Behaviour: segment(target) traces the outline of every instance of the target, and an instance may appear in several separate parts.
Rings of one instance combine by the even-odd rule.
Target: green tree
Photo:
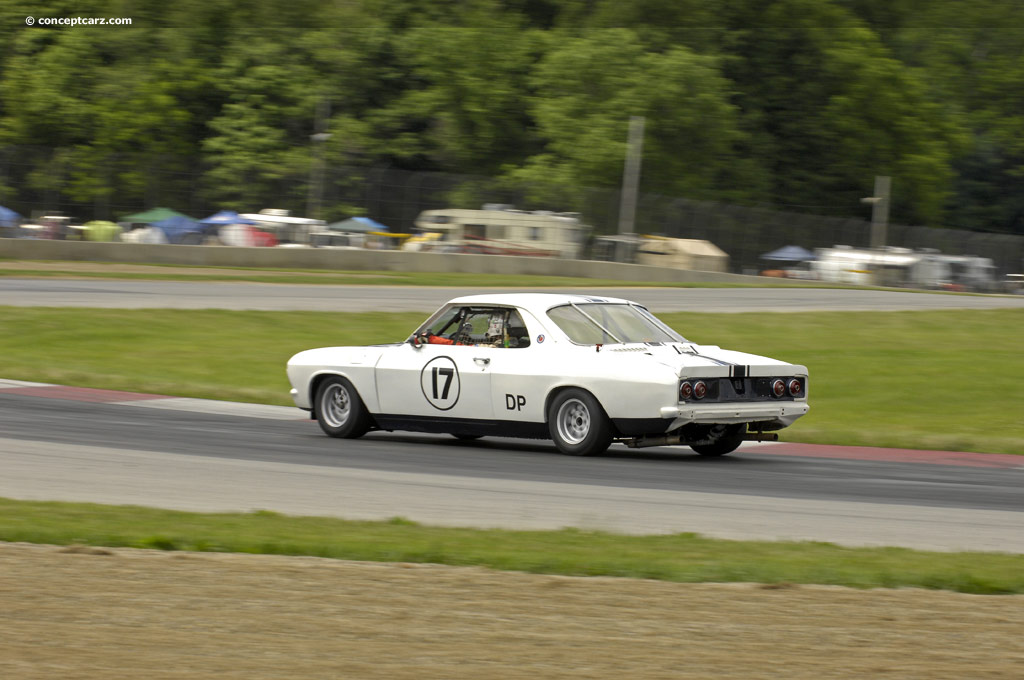
[[[963,228],[1024,233],[1024,193],[1020,191],[1024,175],[1024,67],[1020,50],[1024,20],[1024,5],[1006,0],[975,0],[969,3],[937,0],[922,7],[891,32],[891,43],[896,54],[919,73],[937,100],[957,111],[970,133],[969,141],[955,158],[953,165],[957,176],[947,210],[947,224]]]
[[[255,210],[270,203],[275,207],[299,208],[306,195],[305,179],[308,175],[310,162],[310,137],[313,133],[319,92],[308,84],[315,82],[317,75],[302,52],[292,42],[259,40],[261,33],[256,31],[241,31],[229,42],[227,55],[216,75],[226,101],[218,115],[209,122],[210,135],[203,140],[202,146],[209,168],[205,177],[209,198],[226,207]]]
[[[757,194],[758,172],[736,153],[743,140],[738,124],[738,112],[729,102],[729,84],[720,74],[717,59],[698,55],[683,46],[660,52],[647,52],[636,34],[626,28],[586,31],[582,37],[550,36],[548,50],[531,77],[531,111],[545,148],[517,168],[508,170],[507,177],[549,191],[617,186],[621,183],[630,116],[646,117],[642,190],[701,198],[740,198]]]
[[[940,225],[953,180],[952,161],[965,141],[956,113],[934,101],[919,76],[893,56],[871,29],[848,11],[836,5],[815,0],[782,0],[772,3],[733,2],[730,22],[734,29],[725,70],[741,92],[736,101],[744,112],[744,121],[755,142],[750,149],[759,162],[771,170],[773,203],[829,214],[857,214],[859,198],[870,194],[874,175],[892,175],[895,199],[892,219]]]
[[[494,174],[505,163],[523,158],[533,141],[526,99],[528,74],[542,47],[538,35],[518,9],[507,9],[494,0],[427,3],[368,0],[366,11],[378,21],[377,39],[365,45],[374,58],[374,82],[366,84],[371,95],[361,117],[368,127],[370,154],[377,162],[412,170],[448,170],[463,173]]]
[[[533,31],[524,31],[514,22],[500,16],[482,18],[471,27],[459,28],[438,26],[417,28],[406,33],[400,45],[403,61],[408,65],[411,85],[386,111],[417,137],[407,145],[426,157],[433,167],[455,169],[463,173],[496,174],[503,165],[521,159],[533,143],[527,100],[527,79],[540,47],[539,35]]]

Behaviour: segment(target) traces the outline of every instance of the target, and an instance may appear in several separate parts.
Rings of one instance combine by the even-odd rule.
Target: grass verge
[[[382,523],[317,517],[294,517],[266,511],[250,513],[202,514],[135,507],[0,499],[0,540],[63,545],[74,544],[175,550],[312,556],[363,561],[408,562],[479,566],[502,570],[565,575],[643,578],[680,582],[730,582],[827,584],[861,588],[916,587],[982,594],[1024,594],[1024,556],[993,553],[936,553],[897,548],[847,548],[820,542],[761,542],[714,540],[693,534],[634,536],[570,529],[555,531],[515,531],[425,527],[399,517]]]
[[[396,271],[262,268],[162,264],[90,262],[82,261],[33,261],[0,258],[0,277],[25,278],[82,278],[219,282],[244,282],[290,284],[423,286],[438,287],[560,288],[565,287],[585,288],[616,287],[716,288],[791,287],[838,289],[887,290],[908,293],[922,293],[952,295],[975,295],[975,293],[930,291],[914,289],[848,285],[816,281],[762,277],[751,283],[713,282],[662,282],[542,275],[515,275],[461,272],[418,272]]]
[[[781,434],[788,441],[1020,454],[1024,452],[1024,362],[1020,362],[1020,329],[1024,327],[1024,310],[912,312],[846,312],[743,315],[676,313],[661,316],[689,339],[803,364],[810,369],[810,413]],[[392,342],[408,336],[430,309],[421,314],[21,308],[0,306],[0,378],[172,395],[290,405],[284,367],[290,355],[310,347]]]
[[[547,288],[572,287],[750,287],[756,284],[738,283],[669,282],[631,281],[563,276],[486,274],[461,272],[410,272],[402,271],[282,269],[164,265],[143,265],[112,263],[0,261],[0,277],[59,278],[85,278],[217,282],[242,282],[292,284],[458,287]],[[805,282],[768,279],[762,285],[789,286],[808,286]]]

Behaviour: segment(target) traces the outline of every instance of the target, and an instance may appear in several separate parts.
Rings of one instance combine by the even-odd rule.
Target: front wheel
[[[354,386],[345,377],[333,376],[325,379],[318,387],[316,399],[316,418],[322,430],[329,436],[339,438],[359,438],[372,427],[372,419]]]
[[[572,388],[559,393],[552,402],[548,411],[549,433],[559,451],[568,455],[587,456],[599,454],[607,450],[613,439],[610,423],[602,407],[591,394],[583,390]]]
[[[725,455],[734,451],[738,448],[744,439],[746,431],[746,424],[728,426],[722,425],[713,427],[710,432],[711,443],[691,445],[691,449],[700,455],[712,457]]]

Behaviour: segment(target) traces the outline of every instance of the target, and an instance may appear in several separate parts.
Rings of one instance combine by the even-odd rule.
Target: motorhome
[[[423,234],[435,233],[441,235],[431,239],[418,238],[407,245],[407,249],[470,253],[559,257],[566,258],[577,258],[581,256],[584,243],[590,228],[581,222],[578,213],[559,213],[547,211],[532,211],[514,210],[511,206],[486,204],[481,210],[463,209],[443,209],[422,211],[414,223]]]

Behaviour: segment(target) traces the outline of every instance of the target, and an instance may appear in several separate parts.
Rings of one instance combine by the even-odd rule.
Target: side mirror
[[[419,349],[423,344],[423,339],[419,335],[415,334],[410,338],[409,342],[415,349]]]

